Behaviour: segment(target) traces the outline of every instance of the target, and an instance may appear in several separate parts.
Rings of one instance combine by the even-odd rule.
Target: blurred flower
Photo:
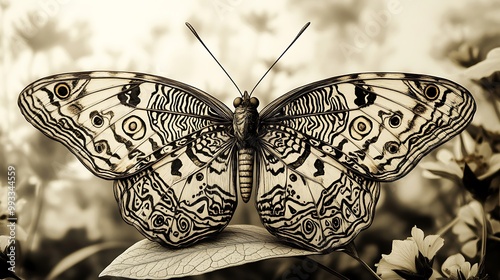
[[[436,235],[431,235],[424,237],[423,231],[415,226],[412,229],[411,236],[405,240],[394,240],[391,253],[388,255],[382,254],[382,258],[377,265],[377,273],[384,279],[437,279],[438,272],[434,271],[432,267],[435,254],[444,245],[444,239]]]
[[[256,32],[261,33],[273,33],[273,29],[270,26],[271,21],[277,16],[275,15],[271,15],[270,13],[264,12],[261,13],[253,12],[242,18],[246,22],[252,27],[254,28]]]
[[[474,123],[479,123],[490,130],[497,131],[500,129],[499,123],[500,113],[500,48],[495,48],[488,53],[485,59],[462,72],[462,78],[464,85],[473,92],[478,92],[483,94],[475,94],[477,106],[482,109],[478,111],[474,120]]]
[[[26,202],[24,198],[17,198],[15,202],[15,209],[12,214],[6,202],[8,203],[10,194],[9,193],[9,187],[5,186],[6,187],[0,187],[0,236],[7,236],[10,234],[8,225],[10,221],[9,222],[8,218],[18,218],[19,214],[23,212],[23,207]],[[16,234],[15,236],[17,240],[25,241],[27,237],[25,230],[16,222]],[[0,239],[0,247],[5,244]]]
[[[486,59],[475,65],[467,69],[464,74],[476,84],[480,86],[484,91],[486,96],[486,100],[490,102],[496,114],[497,118],[500,118],[500,111],[499,107],[500,97],[500,48],[495,48],[488,53]]]
[[[445,276],[449,279],[456,280],[468,280],[479,279],[477,275],[478,275],[478,264],[474,264],[471,268],[471,264],[465,260],[464,256],[460,254],[456,254],[447,258],[442,265],[442,271]]]
[[[488,51],[500,45],[500,33],[497,27],[500,22],[500,18],[497,15],[500,9],[500,3],[496,1],[472,1],[463,6],[447,9],[442,18],[442,30],[435,36],[439,36],[439,40],[435,40],[437,45],[437,50],[433,52],[441,56],[448,57],[462,67],[469,67],[482,60]]]
[[[495,71],[493,71],[490,75],[486,75],[478,79],[474,80],[473,81],[482,87],[487,93],[491,95],[491,97],[498,99],[496,100],[500,99],[500,48],[498,48],[494,50],[496,53],[497,57],[495,57],[494,61],[488,61],[490,62],[497,63]],[[474,69],[472,66],[470,69]]]
[[[500,48],[495,48],[490,50],[487,55],[485,59],[479,63],[465,70],[465,74],[469,77],[473,79],[478,81],[485,78],[496,74],[500,69]],[[494,85],[498,86],[498,83]]]
[[[0,251],[4,251],[6,247],[10,244],[9,240],[9,236],[5,235],[1,235],[0,238]]]
[[[483,212],[481,204],[477,201],[473,201],[468,204],[460,208],[457,215],[459,220],[452,228],[452,232],[458,235],[458,239],[462,244],[461,250],[466,256],[471,258],[476,256],[478,251],[478,243],[482,235],[483,219]],[[500,222],[491,218],[489,214],[486,215],[488,233],[493,234],[500,233]]]
[[[443,177],[455,181],[460,181],[463,176],[464,164],[467,164],[480,181],[486,179],[500,170],[500,153],[494,153],[488,142],[481,139],[478,141],[474,141],[470,134],[465,132],[460,135],[459,141],[456,141],[452,151],[444,149],[439,150],[436,156],[439,162],[425,162],[420,165],[425,169],[424,174],[425,177],[434,179]]]
[[[489,142],[484,139],[485,132],[481,131],[475,142],[468,132],[462,133],[458,141],[456,141],[452,151],[444,149],[439,150],[436,155],[438,162],[425,162],[420,165],[425,169],[423,175],[428,178],[434,179],[439,178],[445,178],[451,180],[460,185],[462,185],[477,199],[484,202],[496,192],[498,186],[494,178],[500,173],[500,153],[494,151]]]
[[[456,48],[458,49],[451,50],[449,54],[450,59],[459,65],[463,66],[464,67],[469,67],[476,64],[481,61],[480,52],[478,47],[472,46],[467,43],[463,43]]]
[[[78,180],[74,178],[72,180],[68,179],[54,180],[49,182],[45,187],[43,200],[44,202],[44,211],[40,218],[40,226],[39,231],[43,237],[56,240],[63,238],[66,234],[73,229],[84,229],[86,232],[86,237],[90,240],[94,241],[103,237],[103,232],[102,223],[103,221],[101,212],[105,206],[98,203],[101,199],[95,198],[99,195],[98,186],[88,186],[89,180]],[[85,193],[81,190],[85,189]],[[57,220],[57,223],[52,222]]]

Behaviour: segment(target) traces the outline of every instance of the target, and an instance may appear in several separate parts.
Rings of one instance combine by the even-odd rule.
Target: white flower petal
[[[383,258],[382,258],[380,262],[374,266],[378,267],[376,271],[378,275],[379,275],[384,279],[401,279],[401,276],[400,276],[392,270],[395,268]]]
[[[457,277],[457,270],[460,270],[461,264],[465,262],[465,258],[462,254],[458,253],[449,257],[443,262],[442,267],[442,271],[444,275],[448,277],[452,276]]]
[[[500,232],[500,221],[493,219],[489,219],[490,225],[492,229],[492,233],[490,234],[496,234]]]
[[[477,221],[478,222],[482,224],[482,206],[478,201],[474,200],[468,204],[464,206],[463,206],[459,209],[458,216],[462,221],[472,226],[476,226]]]
[[[478,80],[484,77],[490,76],[492,74],[496,71],[498,71],[498,65],[500,65],[500,48],[495,48],[490,51],[487,56],[486,59],[470,67],[464,71],[464,74],[473,79]]]
[[[459,222],[453,226],[452,231],[454,234],[458,235],[458,238],[460,242],[463,242],[478,238],[477,237],[476,234],[463,222],[459,221],[461,222]]]
[[[462,178],[464,173],[464,172],[461,167],[457,164],[451,164],[448,166],[450,169],[449,171],[453,173],[454,174],[455,174],[460,178]]]
[[[379,263],[375,265],[377,268],[377,273],[384,279],[401,279],[401,277],[394,272],[394,269],[417,273],[416,268],[415,259],[419,256],[419,252],[425,257],[429,259],[429,260],[433,258],[438,250],[444,245],[444,239],[437,235],[430,235],[425,237],[424,232],[416,226],[414,226],[411,231],[411,237],[409,237],[405,240],[395,240],[393,241],[391,253],[388,255],[383,254]],[[440,276],[439,272],[433,270],[433,273],[430,279],[438,279]]]
[[[433,258],[438,250],[444,245],[444,239],[442,238],[438,235],[430,235],[426,237],[425,237],[423,245],[424,245],[424,248],[419,248],[423,255],[429,259],[429,260]]]
[[[9,241],[9,236],[5,235],[1,235],[0,238],[0,251],[4,251],[6,247],[10,244]]]
[[[438,162],[423,162],[419,164],[419,168],[420,166],[421,168],[433,171],[435,170],[438,171],[448,171],[446,167],[445,169],[445,165],[442,164],[444,163]]]
[[[433,173],[432,172],[432,171],[427,170],[423,170],[422,175],[424,178],[433,179],[440,179],[444,177],[440,176],[439,176]],[[426,167],[420,166],[424,168]]]
[[[496,47],[498,48],[495,48],[489,51],[486,57],[487,60],[494,59],[498,59],[499,63],[500,61],[500,47]]]
[[[414,241],[417,242],[417,246],[419,242],[423,242],[424,238],[424,234],[422,230],[415,226],[414,226],[411,231],[411,235]]]
[[[397,269],[400,270],[404,270],[412,272],[416,272],[415,259],[418,255],[418,248],[413,240],[394,240],[393,243],[391,253],[388,255],[383,254],[380,262],[376,264],[377,268],[377,274],[381,275],[383,279],[402,279],[393,270]]]
[[[393,243],[393,247],[391,253],[388,255],[383,255],[387,261],[397,269],[405,269],[411,271],[416,271],[415,262],[415,258],[418,254],[418,249],[414,242],[409,240],[394,240]]]
[[[476,143],[469,133],[465,132],[464,132],[460,134],[459,141],[456,141],[454,147],[454,151],[453,151],[456,156],[456,159],[462,159],[466,157],[466,156],[474,153],[475,149]],[[464,156],[463,150],[461,149],[465,148],[465,152],[466,154]]]
[[[424,256],[428,258],[429,260],[433,258],[438,250],[442,247],[444,243],[444,239],[437,235],[429,235],[424,238],[424,234],[422,230],[414,226],[412,229],[412,238],[417,245],[418,249],[422,254]]]
[[[483,156],[485,158],[489,158],[491,157],[493,153],[492,149],[490,145],[487,141],[483,141],[483,142],[476,144],[476,154]]]
[[[460,271],[468,278],[469,273],[470,275],[471,264],[468,262],[464,261],[460,266]]]
[[[472,258],[476,256],[477,254],[477,245],[479,241],[478,239],[474,239],[476,240],[469,241],[462,245],[461,249],[462,251],[467,257]]]
[[[450,151],[446,149],[441,149],[437,152],[436,157],[440,162],[448,164],[448,163],[456,161],[455,160],[455,155]]]
[[[420,167],[424,169],[424,173],[427,178],[435,179],[444,178],[452,180],[460,179],[463,175],[462,169],[455,163],[451,163],[446,165],[442,163],[436,162],[426,162],[421,164],[420,163]]]
[[[482,180],[492,175],[498,171],[499,169],[500,171],[500,154],[494,154],[489,158],[488,165],[488,170],[483,174],[478,177],[479,180]]]
[[[472,266],[468,275],[467,274],[467,278],[473,277],[478,275],[478,265],[477,263],[473,265]]]
[[[471,268],[471,263],[467,262],[462,254],[456,254],[451,256],[446,259],[442,266],[442,271],[448,278],[455,279],[459,279],[459,271],[464,275],[467,280],[472,277],[477,276],[478,270],[478,264],[474,264]]]
[[[493,164],[497,164],[500,163],[500,153],[497,153],[493,154],[490,158],[489,162],[493,165]]]

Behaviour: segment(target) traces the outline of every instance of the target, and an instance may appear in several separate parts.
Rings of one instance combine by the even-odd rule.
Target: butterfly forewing
[[[291,91],[270,104],[261,112],[261,123],[263,132],[268,124],[278,124],[288,127],[314,139],[319,145],[330,150],[329,156],[334,158],[349,169],[374,180],[389,181],[399,179],[410,171],[424,155],[462,131],[472,119],[475,111],[475,103],[469,92],[458,84],[441,78],[413,74],[393,73],[366,73],[331,78],[313,83]]]
[[[124,72],[82,72],[71,74],[62,74],[42,79],[27,87],[20,95],[19,104],[26,119],[48,136],[64,144],[97,176],[108,179],[129,176],[150,165],[165,155],[161,147],[184,136],[215,124],[230,124],[232,113],[226,106],[212,97],[193,87],[160,77]]]

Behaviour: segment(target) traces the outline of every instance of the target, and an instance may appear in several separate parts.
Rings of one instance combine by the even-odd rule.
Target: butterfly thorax
[[[234,100],[235,111],[233,117],[233,123],[234,135],[237,141],[237,145],[242,148],[254,147],[257,136],[257,130],[259,115],[258,117],[257,107],[259,103],[258,99],[254,97],[250,98],[247,92],[245,90],[243,98],[239,97]]]
[[[233,123],[234,135],[237,142],[238,150],[238,173],[240,190],[243,202],[247,202],[249,200],[253,186],[253,178],[254,162],[255,146],[257,142],[257,131],[259,116],[257,110],[259,103],[258,99],[250,96],[245,90],[243,97],[238,97],[234,100],[233,104],[235,107],[233,118]]]

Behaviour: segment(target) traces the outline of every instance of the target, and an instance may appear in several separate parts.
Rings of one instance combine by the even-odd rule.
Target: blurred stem
[[[342,251],[351,257],[356,260],[366,269],[373,275],[375,279],[382,280],[382,278],[365,262],[359,257],[357,250],[355,246],[354,242],[351,242],[346,246],[344,251]]]
[[[127,243],[129,242],[113,241],[108,242],[100,243],[88,246],[78,250],[68,255],[58,262],[56,266],[54,267],[46,278],[48,280],[57,279],[61,274],[77,265],[79,263],[86,259],[91,257],[101,252],[106,250],[126,248],[131,244]]]
[[[456,217],[441,229],[438,231],[437,235],[442,236],[452,228],[459,220],[459,219],[460,218]]]
[[[32,250],[33,243],[39,223],[43,206],[43,197],[44,192],[43,181],[41,182],[37,182],[36,186],[35,187],[35,200],[33,220],[27,234],[26,246],[26,259]]]
[[[315,260],[309,257],[305,257],[305,258],[319,266],[320,268],[337,277],[340,279],[347,280],[349,280],[349,278],[348,278],[336,271],[330,268]]]
[[[488,234],[488,239],[490,239],[494,241],[500,242],[500,238],[490,234],[489,236]]]
[[[483,271],[484,269],[484,263],[486,252],[486,243],[488,235],[488,223],[486,215],[485,206],[482,202],[481,204],[482,218],[483,222],[482,231],[480,255],[479,272]]]
[[[496,117],[500,119],[500,111],[497,104],[497,99],[494,92],[492,91],[495,91],[491,89],[487,92],[489,93],[488,98],[492,105],[496,115],[498,116]]]

